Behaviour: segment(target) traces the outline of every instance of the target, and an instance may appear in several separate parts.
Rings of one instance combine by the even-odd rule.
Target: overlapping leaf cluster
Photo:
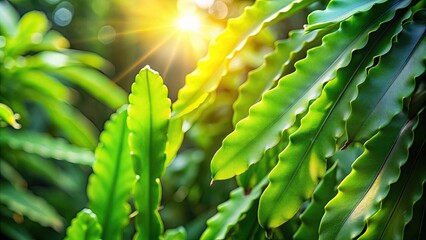
[[[201,239],[262,239],[266,238],[287,239],[387,239],[391,237],[416,237],[420,231],[419,217],[412,209],[424,207],[423,185],[426,179],[425,163],[421,159],[425,152],[425,97],[426,13],[423,0],[371,0],[365,1],[331,0],[325,9],[309,14],[305,28],[291,32],[287,39],[277,41],[275,50],[264,58],[264,64],[249,74],[234,104],[234,129],[224,140],[211,161],[212,182],[238,176],[239,187],[231,192],[229,200],[219,205],[217,213],[206,222],[207,227],[202,235]],[[183,239],[187,236],[183,227],[165,232],[159,212],[161,197],[161,178],[165,168],[173,159],[184,138],[183,133],[215,103],[216,91],[222,79],[228,79],[228,64],[250,39],[268,25],[278,24],[299,11],[314,8],[311,1],[275,1],[259,0],[245,10],[241,17],[230,21],[226,30],[213,40],[208,53],[194,72],[188,75],[187,80],[171,110],[171,104],[161,78],[147,67],[140,71],[132,88],[128,107],[119,111],[107,126],[97,150],[94,171],[89,184],[89,206],[98,217],[104,238],[119,238],[129,216],[128,199],[134,197],[136,239]],[[205,145],[212,145],[211,139],[203,139]],[[132,162],[134,171],[130,175],[128,169]]]
[[[56,210],[64,206],[71,210],[85,198],[70,199],[69,196],[81,195],[79,186],[85,173],[78,164],[92,166],[94,158],[92,150],[96,147],[98,130],[91,121],[82,114],[74,105],[77,98],[75,89],[80,88],[111,108],[114,109],[126,103],[126,93],[103,74],[110,69],[111,64],[97,54],[69,49],[70,45],[67,39],[58,32],[50,29],[50,22],[45,14],[37,11],[28,12],[21,17],[8,1],[1,1],[0,6],[0,151],[0,183],[4,189],[0,202],[9,211],[2,211],[1,217],[6,227],[10,222],[10,227],[1,228],[1,232],[12,238],[21,238],[28,235],[26,228],[28,223],[18,224],[13,220],[13,216],[23,218],[27,217],[45,227],[52,227],[57,233],[63,230],[64,218],[70,218],[63,211],[60,215]],[[42,193],[34,194],[31,190],[41,184]],[[69,199],[64,201],[45,199],[50,197]],[[50,161],[51,159],[62,160],[67,162]],[[7,124],[16,130],[6,129]]]
[[[263,65],[249,74],[234,105],[234,130],[224,140],[211,162],[212,181],[221,180],[239,176],[239,182],[249,193],[267,175],[269,183],[262,193],[257,207],[257,198],[246,197],[256,203],[251,206],[258,211],[255,215],[261,227],[278,237],[288,233],[289,225],[296,226],[291,231],[295,238],[346,239],[360,237],[403,235],[405,226],[410,222],[413,206],[420,198],[426,174],[424,170],[416,176],[416,180],[407,179],[404,174],[423,149],[424,137],[419,130],[424,124],[424,79],[426,50],[424,1],[385,0],[357,1],[334,0],[329,2],[325,10],[315,11],[309,15],[305,28],[292,33],[288,39],[277,42],[275,51],[267,56]],[[287,15],[280,15],[283,11],[293,13],[306,7],[309,1],[294,1],[285,7],[270,5],[263,1],[258,1],[248,8],[241,17],[231,22],[227,28],[212,44],[207,57],[200,62],[197,69],[190,75],[175,104],[173,118],[191,122],[191,112],[216,90],[219,81],[227,72],[227,63],[249,38],[265,25],[282,21]],[[247,216],[237,208],[226,208],[238,200],[235,192],[228,202],[220,206],[218,215],[212,218],[203,237],[207,239],[215,239],[208,236],[234,236],[239,230],[238,223],[223,221],[222,225],[216,223],[216,219],[240,216],[242,223]],[[235,29],[234,23],[260,10],[271,15],[268,19],[252,17],[250,25],[260,27],[250,33],[246,29]],[[393,210],[410,215],[404,216],[405,222]],[[221,40],[226,37],[233,40],[229,45]],[[351,170],[344,162],[354,162]],[[399,187],[408,191],[391,190]],[[357,155],[351,150],[356,145]],[[279,159],[276,163],[272,160],[274,156]],[[359,148],[364,152],[359,157]],[[404,199],[403,204],[396,199]],[[224,51],[219,54],[215,49]],[[394,227],[385,227],[389,223]],[[209,70],[205,69],[208,62]]]

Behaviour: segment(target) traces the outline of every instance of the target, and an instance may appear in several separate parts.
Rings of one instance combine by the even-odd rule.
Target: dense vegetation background
[[[426,23],[425,0],[316,1],[310,0],[251,1],[225,0],[134,0],[126,1],[42,0],[36,1],[11,0],[0,2],[0,84],[0,164],[0,235],[12,239],[95,239],[158,239],[347,239],[410,238],[423,236],[424,186],[426,166],[421,160],[425,152],[425,89]]]

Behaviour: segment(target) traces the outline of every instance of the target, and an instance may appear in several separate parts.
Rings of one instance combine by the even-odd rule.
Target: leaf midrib
[[[116,199],[112,197],[115,196],[116,189],[118,178],[119,172],[121,165],[121,154],[124,147],[123,146],[123,140],[125,133],[126,123],[124,120],[124,124],[121,124],[119,136],[120,141],[118,146],[117,153],[116,157],[114,159],[117,164],[114,170],[113,179],[112,186],[111,184],[111,189],[105,210],[104,212],[110,214],[106,214],[103,226],[105,226],[102,234],[103,236],[105,232],[108,232],[111,219],[111,215],[113,215],[112,212],[117,208],[113,208],[113,204]],[[121,117],[117,115],[117,118]]]
[[[397,208],[401,200],[401,199],[404,195],[403,193],[405,192],[408,182],[409,182],[413,175],[411,174],[409,174],[407,178],[405,180],[403,184],[403,187],[395,205],[393,206],[392,211],[389,218],[388,217],[384,228],[379,237],[379,239],[382,239],[385,232],[388,227]],[[424,147],[426,142],[426,140],[423,140],[423,142],[417,155],[415,159],[410,166],[410,168],[414,168],[419,160],[421,152],[421,151]]]
[[[369,192],[372,186],[374,185],[375,181],[378,177],[382,171],[385,166],[387,165],[389,158],[390,155],[394,150],[396,144],[401,138],[402,134],[406,133],[402,131],[400,131],[398,135],[395,139],[386,156],[380,167],[371,180],[368,186],[361,196],[357,201],[352,209],[342,221],[338,224],[339,228],[339,230],[336,234],[337,237],[340,234],[342,230],[342,226],[346,223],[349,218],[365,197]],[[411,121],[412,120],[407,120],[405,124],[403,124],[403,130]]]
[[[359,133],[360,129],[361,129],[367,124],[369,119],[373,116],[373,114],[380,105],[380,104],[388,91],[395,83],[398,78],[401,74],[403,69],[405,69],[408,63],[412,60],[411,58],[414,53],[415,53],[417,48],[422,41],[424,37],[420,37],[413,48],[412,48],[410,53],[398,69],[398,71],[395,71],[392,78],[386,86],[386,87],[380,96],[380,97],[374,107],[370,112],[368,116],[362,120],[355,132],[355,133]],[[348,139],[348,143],[356,139],[357,135],[353,136],[354,139]]]
[[[234,154],[228,159],[234,159],[257,139],[259,139],[258,135],[259,136],[266,134],[268,128],[270,129],[279,122],[286,113],[298,103],[300,102],[300,98],[306,95],[306,93],[313,89],[320,80],[331,71],[332,66],[342,58],[344,54],[340,54],[326,69],[326,70],[321,73],[319,77],[317,77],[307,89],[297,96],[298,100],[289,105],[290,106],[280,113],[278,117],[265,126],[259,134],[255,136]],[[342,52],[343,53],[347,51],[347,49],[353,49],[348,47],[355,45],[364,34],[362,33],[368,32],[367,39],[369,36],[369,31],[373,31],[374,27],[379,27],[372,24],[370,24],[370,27],[366,30],[359,33],[357,37],[346,46]],[[376,18],[376,22],[384,16],[391,9],[401,1],[396,1],[396,3],[392,5]],[[223,163],[223,167],[229,165],[231,161],[227,161]],[[285,77],[290,78],[289,76],[293,75],[297,72],[291,74],[284,77],[279,81],[283,80]],[[340,66],[336,71],[341,68],[346,66]],[[275,92],[278,87],[272,90],[275,90]],[[352,55],[350,53],[350,58]],[[314,49],[318,49],[318,47]],[[282,129],[282,131],[286,129]],[[255,104],[258,105],[259,103]]]

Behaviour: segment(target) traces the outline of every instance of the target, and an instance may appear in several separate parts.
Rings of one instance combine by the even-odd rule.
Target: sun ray
[[[177,51],[181,44],[181,35],[179,34],[178,33],[176,41],[171,51],[170,57],[169,58],[166,64],[165,68],[163,72],[163,73],[165,79],[167,75],[171,65],[176,55]]]
[[[128,68],[125,70],[113,80],[116,84],[117,83],[123,79],[123,77],[132,71],[145,60],[158,50],[161,47],[176,34],[176,31],[175,31],[173,32],[172,32],[160,42],[153,47],[145,54],[134,63]]]
[[[129,35],[142,33],[146,32],[163,31],[173,29],[173,25],[169,24],[167,25],[158,25],[156,26],[143,28],[130,30],[124,31],[119,32],[115,33],[115,37],[123,37]],[[85,38],[73,40],[69,40],[72,44],[89,42],[94,41],[98,41],[98,35],[94,36],[92,36]]]

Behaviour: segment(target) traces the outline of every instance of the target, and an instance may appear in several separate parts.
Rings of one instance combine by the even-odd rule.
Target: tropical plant
[[[49,22],[43,13],[35,11],[27,13],[19,20],[19,14],[6,2],[0,2],[0,20],[0,124],[1,178],[0,183],[1,221],[1,233],[13,239],[31,238],[28,229],[38,229],[27,218],[43,226],[52,228],[59,234],[72,216],[65,209],[78,209],[86,200],[79,187],[94,159],[93,153],[97,140],[97,129],[73,104],[77,98],[76,88],[80,88],[91,94],[110,107],[114,109],[126,103],[126,93],[109,80],[100,70],[107,71],[110,67],[108,62],[96,54],[69,49],[69,41],[59,33],[50,29]],[[36,231],[32,232],[45,232],[50,230]],[[50,159],[62,160],[55,162]],[[41,237],[36,234],[31,237]],[[8,124],[13,128],[6,128]]]
[[[67,231],[68,239],[117,239],[133,235],[134,239],[352,239],[421,239],[425,204],[423,190],[426,177],[426,165],[422,158],[425,153],[425,97],[426,15],[424,0],[368,0],[364,1],[330,0],[323,11],[321,5],[312,0],[258,0],[237,18],[229,20],[226,29],[211,42],[207,56],[199,61],[197,68],[187,76],[185,86],[180,90],[177,101],[172,104],[160,75],[148,67],[143,68],[136,77],[127,105],[119,109],[106,124],[95,152],[95,160],[87,188],[89,203],[77,216]],[[192,170],[197,170],[202,158],[211,156],[211,179],[203,178],[215,186],[233,186],[233,182],[220,181],[236,177],[238,187],[231,191],[228,200],[218,205],[216,213],[211,218],[208,211],[197,219],[208,219],[200,234],[194,234],[194,225],[200,228],[199,221],[188,222],[179,227],[164,231],[164,212],[170,201],[162,201],[162,182],[171,181],[193,181]],[[241,56],[258,36],[272,27],[285,23],[298,13],[309,13],[306,26],[289,32],[287,39],[276,40],[274,51],[264,57],[260,51],[256,55],[265,62],[247,75],[247,79],[238,89],[236,100],[231,97],[243,71],[231,71],[232,61]],[[185,179],[172,178],[179,171],[184,172]],[[199,196],[201,190],[195,190],[186,196]],[[191,140],[194,146],[182,145],[185,140]],[[227,115],[232,104],[233,116]]]
[[[275,50],[266,56],[264,64],[248,74],[247,80],[239,89],[239,95],[234,104],[234,129],[224,140],[211,161],[212,184],[236,176],[239,187],[232,191],[228,200],[218,206],[218,212],[209,219],[201,239],[260,239],[264,238],[289,239],[379,239],[413,237],[421,233],[422,220],[413,211],[416,202],[422,198],[426,169],[420,158],[425,152],[425,104],[424,79],[426,50],[424,1],[349,1],[337,0],[328,2],[326,10],[312,12],[304,29],[292,31],[289,38],[277,41]],[[241,47],[267,25],[278,22],[309,6],[314,1],[257,1],[238,18],[229,21],[227,29],[212,41],[207,57],[200,61],[196,70],[187,76],[187,80],[171,110],[166,90],[159,75],[148,68],[144,68],[137,77],[132,89],[127,110],[123,109],[113,116],[102,135],[97,151],[94,173],[89,184],[89,206],[104,206],[93,212],[110,221],[117,215],[114,227],[124,227],[128,220],[129,208],[124,208],[130,195],[134,201],[136,220],[136,239],[186,239],[182,227],[165,233],[159,213],[162,175],[178,150],[183,138],[183,126],[197,128],[197,123],[210,108],[218,110],[214,103],[220,81],[226,78],[228,64]],[[111,179],[99,180],[109,172],[119,173],[130,163],[131,158],[133,162],[134,176],[124,174],[114,175],[113,182],[122,182],[114,191],[110,186]],[[100,221],[104,232],[95,238],[116,238],[122,230],[113,230],[110,222]],[[126,186],[124,178],[134,178],[135,183],[132,190],[128,180]],[[196,132],[208,132],[206,125]],[[106,211],[112,205],[121,207]],[[112,143],[121,139],[122,144]],[[126,153],[117,154],[125,148]]]

